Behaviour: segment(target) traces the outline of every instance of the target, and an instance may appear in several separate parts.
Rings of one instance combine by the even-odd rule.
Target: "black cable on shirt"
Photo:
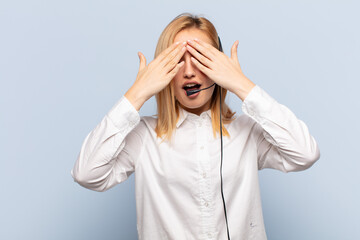
[[[221,92],[221,88],[219,85],[220,95],[220,125],[221,143],[221,163],[220,167],[221,185],[221,191],[223,203],[225,216],[227,231],[228,240],[230,240],[229,230],[228,226],[227,215],[226,206],[223,193],[223,186],[222,175],[222,171],[223,153],[223,148],[222,131],[222,114],[221,99],[222,101]]]

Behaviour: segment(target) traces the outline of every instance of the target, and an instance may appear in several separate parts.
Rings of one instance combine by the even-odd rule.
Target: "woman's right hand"
[[[181,43],[174,43],[171,45],[161,53],[151,62],[146,66],[146,60],[144,55],[140,52],[138,54],[140,61],[139,71],[136,79],[134,83],[130,89],[125,93],[125,96],[138,111],[145,102],[154,95],[159,92],[168,85],[177,73],[180,68],[184,63],[184,61],[179,62],[183,55],[186,50],[186,42]]]

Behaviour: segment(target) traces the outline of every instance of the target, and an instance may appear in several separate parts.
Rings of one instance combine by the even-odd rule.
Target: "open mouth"
[[[201,86],[201,84],[188,84],[184,86],[183,87],[183,88],[185,91],[199,89]]]

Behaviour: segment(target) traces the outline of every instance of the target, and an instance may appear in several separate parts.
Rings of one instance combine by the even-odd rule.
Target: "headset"
[[[225,217],[226,223],[228,240],[230,240],[229,228],[228,227],[227,214],[224,196],[223,194],[223,190],[222,171],[223,153],[223,148],[222,129],[222,112],[221,101],[222,97],[221,92],[221,88],[219,85],[220,97],[220,126],[221,144],[221,162],[220,167],[221,185],[221,192],[223,203]],[[194,90],[186,90],[187,96],[189,96],[203,90],[205,90],[215,85],[215,83],[210,86],[206,88]],[[222,46],[219,35],[218,37],[219,43],[219,49],[222,53],[223,51]]]

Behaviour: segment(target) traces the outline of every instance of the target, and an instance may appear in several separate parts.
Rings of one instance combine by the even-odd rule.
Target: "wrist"
[[[124,95],[134,107],[137,111],[139,111],[144,103],[145,103],[147,99],[146,98],[141,96],[141,94],[132,87],[131,87]]]
[[[256,85],[256,84],[252,82],[252,81],[247,78],[245,78],[242,82],[241,80],[241,85],[236,91],[235,93],[243,102],[247,96],[250,92]]]

